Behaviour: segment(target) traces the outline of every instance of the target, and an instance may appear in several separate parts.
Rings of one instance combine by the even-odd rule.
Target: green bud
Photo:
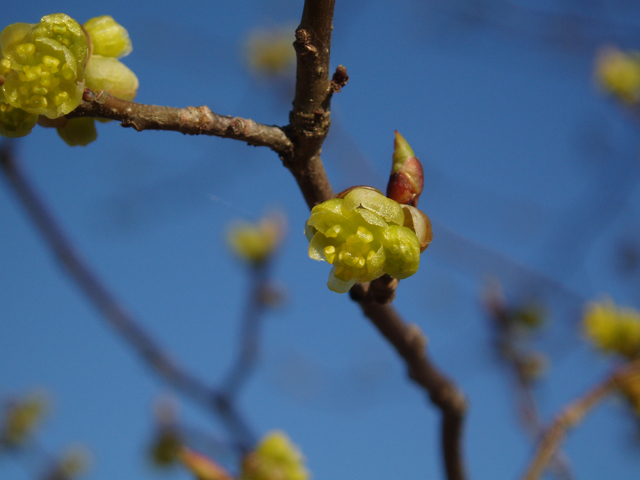
[[[111,16],[106,15],[90,19],[84,25],[85,30],[89,33],[93,47],[93,54],[110,57],[119,58],[126,56],[132,51],[132,45],[127,30],[119,24],[111,17]]]
[[[28,135],[37,122],[39,116],[27,113],[23,110],[14,107],[4,102],[0,102],[0,135],[7,137],[14,138]]]
[[[135,98],[139,84],[138,78],[131,70],[118,60],[114,58],[97,55],[92,55],[85,69],[85,77],[86,87],[96,91],[104,90],[121,99],[131,101]]]
[[[97,137],[94,118],[86,117],[70,118],[63,127],[57,128],[58,135],[70,146],[85,146],[94,141]]]

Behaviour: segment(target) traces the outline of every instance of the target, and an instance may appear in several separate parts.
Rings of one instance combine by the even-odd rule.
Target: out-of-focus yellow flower
[[[310,475],[304,464],[304,458],[297,448],[283,432],[276,431],[268,434],[261,441],[256,450],[245,457],[242,466],[242,470],[239,480],[308,480]]]
[[[0,436],[0,443],[4,443],[11,446],[19,446],[25,442],[37,427],[45,415],[47,408],[47,402],[45,396],[38,394],[34,394],[17,401],[6,410]]]
[[[386,197],[379,191],[370,187],[357,187],[347,191],[343,198],[332,199],[315,206],[305,227],[305,234],[310,243],[309,255],[313,260],[326,261],[333,265],[328,282],[329,289],[338,293],[345,293],[358,281],[367,282],[375,279],[386,273],[395,278],[402,279],[413,275],[418,269],[421,251],[426,249],[432,238],[431,224],[427,216],[412,206],[402,205]]]
[[[637,310],[629,308],[617,308],[611,300],[599,303],[592,303],[588,306],[583,319],[583,325],[586,336],[592,341],[597,348],[607,353],[617,353],[630,359],[637,357],[640,353],[640,314]]]
[[[607,92],[616,96],[625,102],[632,104],[640,102],[640,54],[637,52],[626,53],[615,48],[606,48],[597,54],[595,74],[598,84]]]
[[[230,227],[228,232],[227,239],[229,245],[239,258],[252,264],[257,266],[262,264],[271,257],[282,241],[286,228],[286,223],[282,214],[273,214],[262,219],[256,224],[245,222],[237,222]]]
[[[257,73],[269,76],[280,76],[291,70],[295,60],[295,52],[293,46],[293,33],[294,29],[283,29],[270,31],[258,30],[251,33],[247,42],[247,59],[251,69]]]

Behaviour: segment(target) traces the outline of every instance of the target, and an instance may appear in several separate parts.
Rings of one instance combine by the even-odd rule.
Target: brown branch
[[[176,364],[141,326],[131,314],[121,305],[76,252],[15,162],[9,142],[4,142],[0,151],[0,166],[13,187],[17,195],[56,257],[69,274],[81,291],[86,295],[107,321],[140,356],[150,366],[174,388],[186,396],[219,414],[229,430],[247,450],[254,442],[253,436],[233,404],[217,392]]]
[[[292,143],[280,127],[260,124],[250,119],[219,115],[211,111],[208,106],[178,108],[143,104],[122,100],[104,91],[95,92],[85,88],[82,103],[67,117],[96,117],[117,120],[125,127],[132,127],[138,131],[147,130],[162,130],[175,131],[191,135],[208,135],[239,140],[255,146],[267,146],[282,157],[291,156]]]
[[[640,370],[640,359],[624,365],[615,371],[602,382],[582,397],[573,402],[560,413],[543,435],[529,467],[522,480],[538,480],[544,472],[545,468],[556,452],[564,439],[568,430],[576,426],[590,410],[608,395],[614,391],[624,379]]]
[[[466,478],[462,452],[462,434],[466,404],[465,398],[452,381],[442,374],[431,361],[426,352],[426,338],[417,325],[406,325],[391,305],[377,303],[374,294],[365,286],[358,283],[351,290],[351,298],[359,303],[364,313],[387,340],[391,343],[407,365],[410,378],[428,392],[431,400],[442,411],[442,446],[446,472],[448,480],[461,480]]]
[[[297,76],[295,97],[290,115],[290,125],[285,129],[295,145],[293,157],[283,157],[284,164],[293,174],[310,208],[333,197],[333,192],[320,157],[321,148],[330,126],[330,103],[333,93],[346,84],[348,77],[345,67],[338,67],[332,83],[329,79],[329,66],[333,13],[335,0],[306,0],[300,25],[296,31]],[[359,303],[364,313],[397,350],[407,364],[411,378],[428,392],[432,400],[443,412],[442,434],[443,452],[448,480],[463,480],[465,476],[461,445],[461,436],[466,403],[463,396],[451,381],[439,372],[426,356],[424,337],[417,326],[407,326],[390,305],[377,303],[381,293],[388,301],[391,297],[389,285],[377,290],[378,294],[369,294],[363,285],[357,283],[351,290],[352,299]]]
[[[329,66],[333,15],[335,0],[305,0],[301,22],[297,30],[294,45],[297,57],[296,91],[290,118],[290,125],[285,128],[295,147],[292,157],[283,157],[284,164],[293,174],[310,208],[332,197],[333,192],[320,157],[321,147],[328,133],[330,124],[330,102],[333,91],[329,77]]]

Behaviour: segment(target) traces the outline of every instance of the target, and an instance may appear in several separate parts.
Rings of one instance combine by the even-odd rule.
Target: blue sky
[[[638,157],[640,136],[634,118],[596,89],[592,79],[594,51],[601,44],[640,49],[640,9],[622,2],[606,2],[600,11],[592,3],[560,1],[492,3],[489,22],[457,21],[451,12],[466,2],[370,1],[337,2],[331,64],[347,66],[351,81],[332,101],[333,125],[322,154],[335,191],[363,183],[384,189],[390,165],[394,130],[400,130],[425,165],[426,186],[420,206],[434,221],[434,241],[422,258],[421,271],[401,284],[395,306],[426,332],[434,361],[459,384],[471,402],[464,443],[472,479],[518,478],[530,458],[532,443],[519,425],[511,376],[495,360],[480,297],[490,278],[499,278],[514,302],[536,293],[554,314],[537,343],[552,358],[549,374],[536,390],[545,421],[607,374],[613,365],[581,341],[578,323],[583,303],[608,295],[620,304],[638,307],[640,272],[618,268],[623,253],[638,250]],[[437,413],[406,377],[403,365],[349,299],[325,288],[329,266],[308,260],[302,228],[308,212],[294,181],[274,153],[225,139],[189,137],[173,132],[136,132],[113,123],[99,125],[99,140],[85,148],[68,148],[53,131],[39,128],[18,144],[22,166],[83,257],[123,303],[176,360],[210,383],[222,381],[237,352],[239,324],[250,278],[225,245],[225,228],[235,219],[255,220],[275,207],[287,214],[290,230],[273,268],[272,279],[288,293],[285,305],[265,316],[261,364],[240,396],[240,409],[257,434],[282,428],[302,449],[315,478],[442,478]],[[52,398],[52,413],[41,431],[40,442],[55,453],[80,442],[93,453],[90,479],[189,478],[179,471],[164,474],[151,468],[144,454],[154,429],[153,405],[171,391],[104,322],[55,261],[5,180],[0,185],[0,398],[44,388]],[[109,6],[37,0],[26,9],[16,3],[3,7],[2,23],[35,22],[46,13],[65,12],[80,21],[108,13],[130,30],[134,50],[124,61],[141,79],[137,102],[174,106],[207,105],[216,113],[249,117],[266,124],[286,125],[292,97],[292,78],[277,82],[252,76],[243,55],[246,38],[255,29],[298,24],[303,1],[241,2],[110,2]],[[567,440],[565,449],[577,478],[637,479],[640,455],[632,421],[621,402],[611,398],[591,414]],[[225,434],[217,418],[177,396],[181,419],[215,435]],[[0,478],[29,479],[30,462],[0,459]],[[558,20],[557,12],[577,12],[581,27]]]

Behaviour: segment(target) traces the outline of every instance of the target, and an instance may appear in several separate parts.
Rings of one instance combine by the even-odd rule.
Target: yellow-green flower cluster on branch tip
[[[268,434],[262,439],[256,450],[245,457],[242,464],[242,469],[239,480],[308,480],[310,475],[304,464],[304,458],[297,448],[283,432],[276,431]]]
[[[377,189],[366,186],[354,187],[343,192],[335,198],[315,206],[305,226],[305,234],[310,243],[309,255],[313,260],[326,261],[333,265],[328,282],[329,289],[338,293],[347,293],[356,282],[368,282],[387,274],[397,279],[405,279],[418,271],[421,253],[429,246],[433,236],[430,220],[424,213],[416,208],[423,186],[423,170],[420,162],[406,141],[399,133],[395,132],[393,163],[386,197]]]
[[[338,293],[346,293],[357,281],[368,282],[386,274],[398,279],[408,278],[418,270],[421,252],[428,246],[432,238],[431,224],[427,216],[415,207],[400,204],[386,197],[379,191],[370,187],[356,187],[346,192],[343,197],[329,200],[314,207],[305,228],[305,234],[310,242],[309,255],[313,260],[326,261],[333,265],[329,278],[328,287]]]
[[[595,73],[597,82],[602,89],[626,103],[633,105],[640,102],[640,53],[636,52],[624,52],[612,47],[602,49],[597,55]]]
[[[634,359],[640,357],[640,312],[634,309],[617,307],[611,300],[590,304],[587,308],[583,320],[584,332],[588,338],[597,348],[606,353],[616,353],[628,359]]]
[[[135,74],[115,58],[128,54],[131,50],[128,32],[108,16],[98,17],[88,21],[84,29],[77,21],[62,13],[44,16],[38,24],[19,23],[8,26],[0,34],[0,84],[0,134],[9,137],[20,137],[29,134],[40,116],[53,120],[63,139],[71,145],[85,145],[96,138],[95,128],[88,127],[86,122],[67,121],[63,117],[75,109],[81,102],[84,89],[105,90],[125,100],[132,100],[136,94],[139,83]]]

